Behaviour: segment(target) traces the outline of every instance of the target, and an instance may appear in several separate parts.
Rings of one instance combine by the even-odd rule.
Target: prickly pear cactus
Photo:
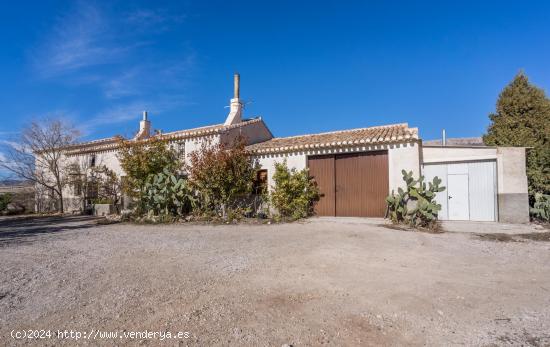
[[[424,183],[424,177],[420,176],[418,180],[414,179],[412,171],[408,172],[402,169],[403,179],[406,184],[406,191],[399,187],[397,194],[393,191],[386,199],[388,205],[388,209],[387,217],[395,223],[407,224],[413,227],[421,227],[434,228],[441,206],[435,200],[436,193],[444,191],[445,187],[440,186],[442,180],[435,176],[432,182]]]
[[[534,218],[544,222],[550,222],[550,195],[539,193],[535,193],[535,200],[534,204],[532,208],[530,208],[530,213],[532,216]]]
[[[182,215],[190,212],[194,200],[186,180],[177,176],[165,168],[163,172],[149,176],[146,181],[144,189],[145,193],[143,199],[145,209],[152,211],[156,215],[164,214],[165,215]]]

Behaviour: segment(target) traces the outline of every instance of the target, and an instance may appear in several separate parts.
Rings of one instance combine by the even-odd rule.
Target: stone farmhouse
[[[514,222],[529,222],[525,148],[493,147],[457,141],[423,143],[417,127],[409,127],[407,123],[385,125],[288,137],[274,137],[262,118],[244,119],[243,114],[243,104],[240,98],[239,75],[235,75],[234,97],[230,101],[230,110],[224,123],[196,128],[164,133],[151,134],[151,124],[145,111],[134,141],[140,141],[154,137],[164,140],[175,149],[182,160],[186,160],[192,152],[201,147],[204,142],[229,144],[240,135],[246,140],[247,148],[262,167],[258,175],[267,179],[267,185],[271,188],[275,162],[286,160],[289,167],[298,169],[309,168],[310,174],[317,182],[323,195],[316,207],[317,215],[324,216],[383,217],[386,209],[385,196],[403,186],[401,170],[413,171],[415,177],[423,173],[429,181],[435,176],[440,177],[447,188],[443,193],[438,193],[437,200],[443,206],[439,219]],[[117,156],[118,141],[115,137],[76,144],[66,149],[67,158],[90,166],[102,164],[124,177]],[[68,186],[65,192],[68,210],[79,210],[83,207],[77,194],[83,194]]]

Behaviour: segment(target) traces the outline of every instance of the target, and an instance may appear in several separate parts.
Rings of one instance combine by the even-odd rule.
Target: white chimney
[[[224,125],[230,125],[242,122],[242,111],[243,105],[240,101],[239,97],[240,91],[240,77],[237,72],[234,76],[234,97],[230,101],[230,111]]]
[[[141,121],[140,122],[140,129],[139,131],[134,138],[136,140],[144,139],[150,137],[151,122],[149,121],[148,120],[148,115],[147,111],[143,111],[143,116]]]

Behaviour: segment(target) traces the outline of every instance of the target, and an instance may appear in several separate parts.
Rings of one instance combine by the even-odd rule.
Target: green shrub
[[[441,205],[436,203],[435,199],[436,193],[444,191],[446,187],[440,187],[441,179],[434,177],[433,182],[428,182],[428,187],[424,181],[424,177],[420,176],[418,180],[414,180],[412,171],[408,172],[402,169],[403,179],[407,186],[406,191],[399,187],[396,195],[392,189],[392,194],[386,198],[388,206],[388,216],[395,224],[406,224],[416,228],[421,227],[433,229],[436,225],[438,213],[441,209]]]
[[[190,164],[188,168],[190,179],[190,186],[197,195],[196,213],[205,216],[220,216],[225,219],[229,216],[233,219],[237,219],[236,213],[247,210],[247,200],[252,192],[253,184],[257,168],[254,162],[246,151],[243,139],[238,139],[231,145],[204,143],[200,149],[190,154]]]
[[[146,183],[151,175],[162,173],[164,169],[168,169],[171,173],[182,167],[178,159],[176,153],[167,145],[166,141],[155,139],[148,140],[135,142],[135,141],[120,139],[119,144],[120,147],[117,156],[125,173],[125,178],[122,183],[122,188],[123,192],[130,196],[137,198],[138,202],[143,200],[142,196],[144,193]]]
[[[313,215],[314,211],[313,208],[314,202],[318,201],[320,197],[319,190],[313,179],[309,175],[309,171],[305,169],[298,171],[294,168],[289,171],[286,161],[275,164],[275,171],[273,177],[274,183],[273,190],[270,195],[270,200],[272,204],[277,210],[279,217],[295,220]]]
[[[4,211],[7,207],[7,206],[12,200],[12,194],[8,193],[4,193],[6,194],[0,194],[0,211]]]
[[[143,207],[149,214],[152,210],[153,215],[170,215],[174,216],[187,214],[191,211],[194,199],[189,187],[187,180],[177,176],[176,172],[171,172],[168,168],[164,168],[163,172],[155,174],[149,175],[145,182],[144,191],[142,197],[142,203]]]
[[[532,208],[530,208],[530,213],[533,218],[545,222],[550,222],[550,195],[539,193],[535,193],[535,200],[534,204]]]

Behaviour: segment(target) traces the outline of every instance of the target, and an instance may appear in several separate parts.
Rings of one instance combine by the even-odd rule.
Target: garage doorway
[[[497,197],[497,182],[496,161],[492,160],[486,161],[472,161],[457,163],[442,163],[424,164],[423,173],[428,183],[437,175],[442,181],[441,185],[446,187],[445,191],[436,194],[436,199],[437,203],[441,204],[442,208],[439,214],[439,219],[446,220],[496,221],[498,220]]]
[[[314,177],[322,194],[320,201],[316,203],[315,210],[318,216],[342,216],[365,217],[384,217],[386,206],[385,199],[389,192],[388,159],[387,151],[370,152],[314,156],[308,157],[308,164],[310,175]]]

